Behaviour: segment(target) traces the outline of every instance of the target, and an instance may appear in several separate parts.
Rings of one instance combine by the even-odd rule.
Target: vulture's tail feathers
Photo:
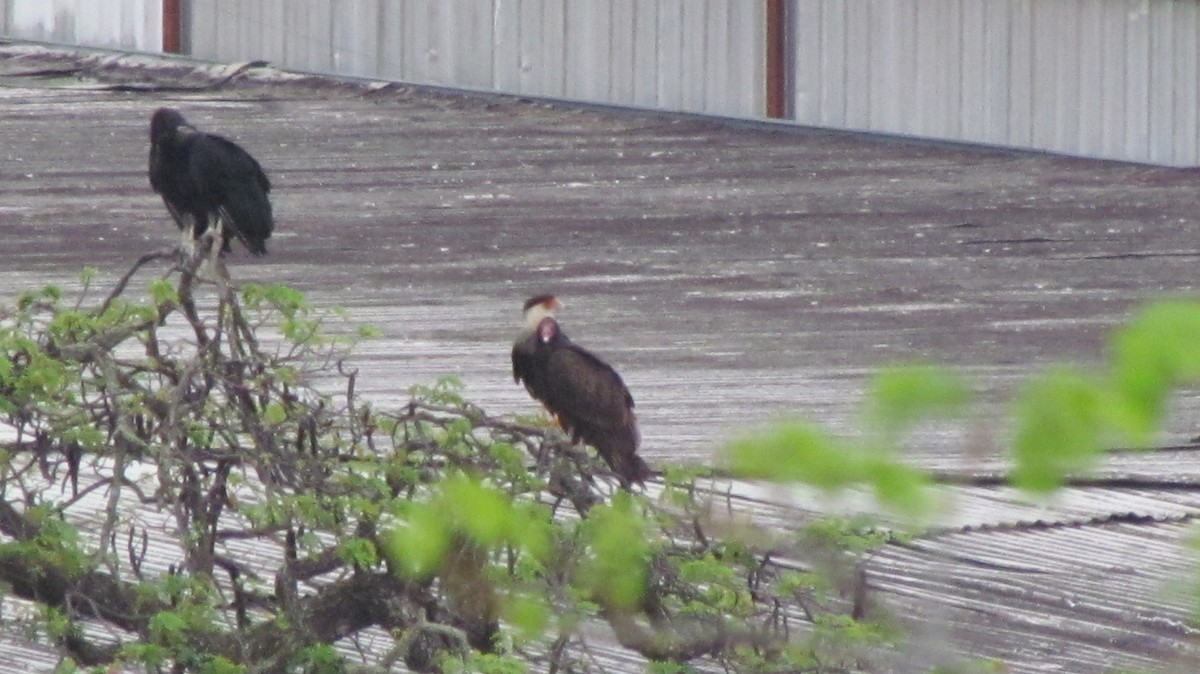
[[[226,221],[227,232],[237,236],[253,255],[263,255],[267,253],[265,242],[271,235],[273,228],[273,218],[271,205],[266,193],[261,190],[256,183],[243,183],[229,190],[221,210],[221,215]]]

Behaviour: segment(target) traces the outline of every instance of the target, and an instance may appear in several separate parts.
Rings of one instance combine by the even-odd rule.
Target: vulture
[[[207,232],[213,237],[218,255],[229,251],[231,238],[237,237],[253,255],[265,255],[265,242],[273,231],[272,207],[269,199],[270,183],[259,163],[239,145],[221,136],[202,132],[190,125],[179,111],[161,107],[153,113],[150,126],[149,180],[154,191],[160,195],[182,233],[188,250]]]
[[[633,483],[643,484],[650,473],[649,467],[636,453],[640,439],[632,396],[618,373],[609,365],[587,350],[573,343],[562,330],[552,313],[562,306],[556,296],[540,295],[525,302],[525,327],[512,348],[513,381],[522,383],[533,398],[541,402],[576,443],[583,442],[596,448],[600,456],[616,475],[622,486],[628,490]]]

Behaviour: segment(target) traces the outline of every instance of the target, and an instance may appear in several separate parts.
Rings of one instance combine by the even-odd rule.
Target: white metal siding
[[[1200,14],[1195,0],[797,0],[791,13],[794,62],[792,108],[799,123],[1025,147],[1075,154],[1179,165],[1200,165],[1200,116],[1197,111]]]
[[[0,35],[17,38],[89,46],[147,51],[160,51],[162,43],[162,0],[0,0]]]
[[[765,114],[765,5],[748,0],[350,0],[194,0],[191,37],[193,56],[218,60],[268,60],[283,67],[526,94],[747,117]]]
[[[1075,154],[1177,165],[1200,165],[1200,0],[792,0],[789,10],[792,63],[790,112],[798,123],[1033,148]],[[194,56],[222,61],[263,59],[287,68],[742,117],[761,117],[765,112],[765,2],[761,0],[192,0],[190,43]],[[0,0],[0,28],[4,35],[68,43],[156,51],[161,43],[161,0]]]

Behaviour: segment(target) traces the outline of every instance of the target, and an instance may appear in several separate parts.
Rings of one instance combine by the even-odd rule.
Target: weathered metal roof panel
[[[235,279],[280,281],[305,290],[316,306],[345,306],[354,320],[376,324],[385,334],[359,351],[359,389],[382,406],[403,402],[406,388],[451,372],[465,380],[468,395],[494,414],[535,410],[508,370],[508,349],[524,296],[551,289],[565,298],[571,335],[614,361],[635,393],[649,461],[709,461],[725,437],[783,414],[804,414],[845,435],[855,432],[870,374],[884,362],[933,360],[960,367],[980,398],[970,419],[917,430],[904,449],[915,463],[948,477],[951,504],[929,537],[879,552],[869,574],[879,599],[914,622],[919,649],[894,662],[896,672],[925,671],[938,653],[1001,658],[1011,672],[1102,672],[1119,665],[1165,672],[1195,670],[1197,638],[1183,622],[1189,600],[1170,583],[1187,569],[1190,521],[1200,514],[1200,455],[1187,445],[1200,415],[1200,397],[1188,390],[1176,397],[1162,450],[1110,453],[1090,476],[1045,502],[1030,502],[994,480],[1004,472],[1007,400],[1032,370],[1063,360],[1099,368],[1106,333],[1149,297],[1192,290],[1197,246],[1195,172],[710,122],[300,77],[265,69],[62,52],[0,43],[0,296],[55,282],[76,289],[81,266],[97,267],[99,284],[123,272],[139,253],[173,244],[178,237],[145,179],[147,117],[157,105],[179,106],[199,126],[233,137],[257,155],[272,176],[279,228],[266,259],[230,258]],[[796,528],[812,513],[871,507],[863,498],[835,505],[825,494],[738,484],[728,506],[780,529]],[[138,513],[138,525],[166,534],[173,523],[149,508]],[[179,557],[165,544],[152,550],[146,565],[160,573]],[[105,504],[100,492],[78,504],[79,516],[92,523]],[[613,666],[633,672],[642,664],[614,651]]]
[[[943,637],[959,645],[958,652],[1004,661],[1012,672],[1075,671],[1111,671],[1140,668],[1156,672],[1186,672],[1200,666],[1200,634],[1191,621],[1196,599],[1188,574],[1194,574],[1194,563],[1182,541],[1195,533],[1190,522],[1018,527],[958,533],[918,540],[909,546],[889,546],[870,560],[870,583],[883,593],[896,596],[911,621],[937,615],[946,631]]]

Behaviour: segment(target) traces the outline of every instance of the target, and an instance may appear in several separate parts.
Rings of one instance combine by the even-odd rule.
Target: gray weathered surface
[[[160,51],[162,47],[163,0],[118,0],[99,2],[95,0],[0,0],[0,36],[96,47]]]
[[[361,387],[382,404],[403,402],[405,388],[448,372],[464,379],[470,396],[492,413],[531,412],[536,408],[508,372],[508,348],[525,296],[553,290],[567,301],[561,322],[572,337],[605,356],[623,373],[637,401],[649,461],[706,461],[729,433],[785,412],[804,414],[843,432],[853,429],[859,399],[872,369],[893,361],[930,360],[962,366],[980,393],[981,406],[968,428],[933,428],[913,440],[910,457],[921,466],[957,473],[1002,470],[1003,405],[1027,372],[1052,362],[1099,363],[1106,332],[1146,298],[1192,290],[1198,246],[1195,172],[784,129],[738,128],[703,120],[553,107],[518,101],[344,85],[259,72],[219,90],[116,92],[91,79],[181,82],[192,68],[139,59],[77,58],[0,45],[0,296],[52,282],[70,284],[85,264],[111,279],[145,251],[174,244],[178,234],[145,179],[148,114],[159,105],[179,106],[197,126],[234,137],[258,157],[274,180],[278,230],[266,259],[231,258],[234,279],[284,282],[306,290],[317,304],[346,306],[354,320],[378,325],[386,336],[363,346]],[[1120,665],[1189,672],[1198,658],[1194,634],[1185,624],[1190,598],[1164,584],[1187,564],[1179,545],[1200,509],[1200,493],[1150,486],[1069,490],[1052,504],[1029,505],[1002,488],[954,489],[960,507],[946,517],[948,533],[879,554],[870,577],[882,596],[920,622],[924,651],[895,662],[895,671],[915,671],[947,652],[1002,658],[1013,672],[1099,672]],[[1184,448],[1114,456],[1100,474],[1168,482],[1196,482],[1200,457]],[[1180,397],[1164,443],[1178,444],[1194,434],[1199,401],[1190,393]],[[767,521],[785,522],[828,505],[819,497],[800,496],[796,510],[745,502]],[[28,72],[79,66],[88,77],[37,79]]]
[[[213,0],[193,4],[190,38],[192,56],[217,60],[267,60],[286,68],[589,101],[758,118],[765,114],[764,3],[738,0],[611,0],[587,3],[548,0],[406,0],[397,3],[372,0],[307,0],[302,2],[271,0]]]

